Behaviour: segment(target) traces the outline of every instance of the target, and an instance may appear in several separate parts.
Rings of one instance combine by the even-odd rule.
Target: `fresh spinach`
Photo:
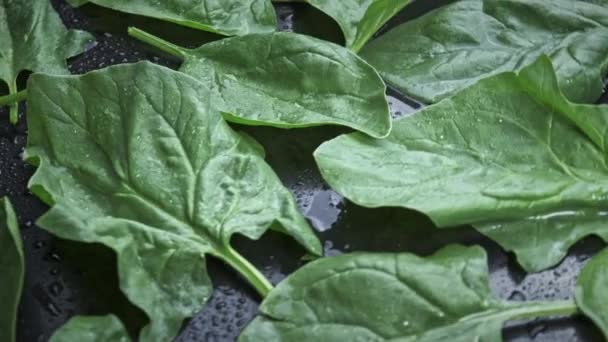
[[[453,96],[406,118],[396,121],[391,135],[386,140],[376,140],[357,133],[341,136],[320,146],[314,154],[323,176],[332,187],[355,203],[369,207],[394,206],[411,208],[427,214],[439,227],[451,227],[464,224],[471,224],[507,249],[515,252],[521,265],[528,271],[540,270],[558,263],[573,243],[585,236],[595,234],[608,241],[605,217],[608,207],[608,169],[606,165],[605,136],[594,132],[606,132],[606,125],[588,128],[587,122],[606,122],[608,106],[578,105],[567,102],[559,92],[556,77],[549,60],[545,57],[516,73],[507,72],[485,79]],[[575,124],[588,129],[588,138]]]
[[[269,0],[198,0],[195,4],[191,1],[173,0],[131,0],[127,1],[121,0],[67,0],[72,6],[76,7],[89,3],[109,8],[114,10],[171,22],[184,26],[228,36],[252,33],[269,32],[275,31],[277,23],[273,6]]]
[[[391,340],[424,342],[447,341],[502,341],[502,325],[508,320],[527,319],[569,315],[578,312],[573,300],[519,302],[502,300],[492,295],[488,282],[487,258],[483,249],[479,247],[449,246],[424,259],[411,254],[385,254],[357,253],[321,259],[304,266],[279,284],[263,302],[260,307],[260,315],[244,330],[239,341],[385,341]]]
[[[385,85],[378,73],[364,61],[347,49],[334,44],[303,35],[285,32],[265,34],[257,34],[230,38],[204,45],[196,49],[188,49],[176,46],[132,27],[130,34],[143,41],[185,60],[179,70],[199,80],[212,91],[209,100],[222,112],[227,120],[242,124],[271,126],[285,128],[307,127],[328,124],[344,125],[378,138],[387,136],[391,128],[391,120],[385,93]]]
[[[348,47],[357,53],[379,29],[390,19],[411,2],[411,0],[346,0],[338,1],[316,0],[291,0],[293,2],[297,2],[304,1],[324,12],[337,22],[344,34],[347,48]],[[280,2],[289,1],[289,0],[283,0]]]
[[[4,81],[8,86],[9,96],[17,94],[17,78],[22,71],[43,72],[62,74],[68,73],[65,60],[81,53],[87,42],[92,40],[92,36],[85,32],[66,29],[59,17],[48,0],[29,0],[27,1],[3,1],[0,5],[0,43],[0,81]],[[16,104],[10,108],[10,123],[16,123],[18,119],[18,109]],[[0,105],[10,104],[14,101],[9,97],[0,99]]]
[[[209,103],[211,92],[202,84],[187,75],[143,61],[133,65],[121,65],[79,76],[32,75],[28,84],[28,137],[26,160],[39,167],[29,183],[30,190],[53,207],[37,221],[39,226],[62,238],[104,244],[117,253],[120,287],[130,300],[147,314],[151,322],[141,333],[141,339],[166,341],[173,338],[186,318],[197,312],[211,294],[212,285],[205,268],[205,255],[209,254],[225,262],[236,270],[263,296],[273,287],[264,276],[229,245],[232,234],[240,234],[256,240],[269,228],[291,235],[312,253],[321,254],[320,243],[298,210],[294,199],[260,155],[260,148],[230,129],[214,106]]]
[[[604,302],[606,282],[605,277],[606,252],[595,257],[580,274],[576,291],[576,301],[507,301],[494,297],[488,285],[487,255],[482,248],[453,245],[445,248],[426,258],[406,253],[355,253],[317,260],[301,268],[273,289],[260,307],[260,315],[243,332],[239,341],[325,341],[361,339],[367,341],[383,341],[395,339],[406,341],[438,341],[448,339],[461,342],[477,340],[502,341],[502,327],[505,321],[562,316],[583,313],[591,318],[606,333],[608,326]],[[50,342],[68,342],[79,336],[84,341],[109,340],[104,336],[113,336],[112,341],[128,341],[126,330],[114,316],[101,317],[79,317],[71,320],[52,338]]]
[[[92,317],[77,316],[71,319],[63,326],[59,330],[54,333],[49,342],[127,342],[131,341],[124,327],[118,318],[112,315]]]
[[[592,258],[582,270],[577,280],[576,295],[576,301],[581,310],[587,316],[592,319],[601,330],[608,340],[608,266],[608,250],[605,250]]]
[[[289,234],[312,254],[320,255],[321,245],[296,207],[295,200],[264,161],[264,149],[249,135],[235,133],[223,119],[243,124],[292,128],[331,124],[360,130],[325,143],[314,154],[327,183],[356,203],[367,207],[392,206],[411,208],[427,214],[440,228],[469,224],[515,254],[526,270],[535,271],[557,264],[574,242],[592,233],[608,241],[605,218],[608,213],[608,107],[572,103],[596,101],[602,88],[601,78],[608,70],[608,2],[604,0],[461,0],[396,28],[364,48],[361,54],[400,90],[428,102],[442,101],[392,125],[385,94],[385,84],[373,67],[356,55],[378,29],[411,0],[306,1],[332,17],[344,32],[347,48],[295,33],[274,33],[276,22],[270,0],[200,0],[197,6],[177,0],[67,0],[76,7],[88,2],[120,11],[142,15],[224,35],[241,35],[187,50],[132,27],[129,34],[184,61],[179,73],[147,62],[113,67],[81,76],[66,76],[65,60],[81,52],[89,34],[65,29],[48,0],[10,1],[0,6],[0,17],[6,18],[0,41],[7,41],[0,55],[0,79],[8,83],[9,95],[0,98],[0,105],[29,99],[27,161],[39,167],[29,184],[30,190],[52,207],[37,223],[60,238],[105,245],[116,252],[120,286],[130,301],[144,311],[151,321],[139,334],[140,341],[173,340],[184,320],[200,310],[213,291],[204,259],[208,254],[225,262],[246,279],[264,298],[259,315],[243,332],[240,341],[370,340],[430,341],[500,340],[505,321],[585,314],[608,336],[607,283],[608,250],[592,258],[577,280],[575,300],[512,302],[495,297],[488,286],[487,254],[479,247],[449,246],[424,259],[414,255],[357,253],[312,261],[273,289],[270,281],[229,245],[234,233],[256,240],[269,228]],[[16,217],[8,199],[0,199],[0,303],[5,309],[0,316],[0,341],[14,341],[17,306],[23,284],[24,260]],[[117,316],[73,317],[50,341],[131,341],[129,334]],[[37,72],[30,79],[27,93],[16,88],[17,75],[24,70]],[[11,108],[11,121],[17,121],[16,107]]]
[[[18,225],[16,216],[10,201],[6,198],[0,198],[0,303],[0,341],[12,342],[16,342],[16,334],[17,312],[23,286],[24,270],[24,260],[23,249]]]
[[[386,81],[409,95],[427,102],[436,102],[451,95],[483,78],[503,72],[519,70],[543,54],[549,55],[557,71],[560,85],[568,98],[578,102],[595,102],[603,89],[602,78],[608,70],[608,8],[605,1],[596,4],[572,0],[462,0],[435,10],[422,17],[405,23],[368,44],[361,52],[362,57],[379,70]]]

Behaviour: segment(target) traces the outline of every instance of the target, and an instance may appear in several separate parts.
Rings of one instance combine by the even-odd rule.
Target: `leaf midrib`
[[[136,187],[131,186],[129,182],[121,177],[113,166],[112,171],[116,179],[120,180],[121,185],[154,209],[163,216],[178,224],[180,226],[189,228],[188,231],[196,232],[193,236],[197,237],[198,235],[202,235],[202,241],[195,239],[190,239],[198,244],[206,243],[211,247],[211,251],[205,251],[216,255],[222,257],[221,251],[223,251],[222,242],[217,243],[215,238],[210,235],[203,229],[195,229],[198,225],[178,217],[170,213],[155,201],[139,191]],[[43,95],[61,111],[72,123],[76,127],[82,130],[105,156],[108,160],[112,160],[106,150],[93,137],[89,131],[78,122],[70,115],[56,102],[49,95],[44,92],[39,93]],[[184,237],[171,231],[164,230],[158,227],[153,227],[138,221],[137,222],[146,226],[154,228],[164,234],[169,234],[175,236],[181,240]],[[116,196],[121,194],[118,192],[114,192],[110,195]],[[238,146],[238,142],[230,149],[230,151]],[[200,170],[204,170],[204,165],[202,165]],[[174,128],[169,124],[172,129]]]

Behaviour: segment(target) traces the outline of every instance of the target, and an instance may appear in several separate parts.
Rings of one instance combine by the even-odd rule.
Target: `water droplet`
[[[510,295],[508,298],[509,300],[516,301],[525,301],[526,299],[526,295],[520,291],[518,290],[514,290]]]
[[[57,282],[52,282],[48,287],[48,289],[51,294],[51,295],[56,296],[60,295],[63,291],[64,287],[61,283]]]
[[[47,307],[48,312],[52,314],[51,315],[56,317],[60,315],[61,314],[61,310],[53,303],[48,303],[46,307]]]
[[[537,326],[533,326],[529,333],[529,334],[532,339],[534,339],[540,334],[546,330],[546,326],[542,325],[535,325]]]

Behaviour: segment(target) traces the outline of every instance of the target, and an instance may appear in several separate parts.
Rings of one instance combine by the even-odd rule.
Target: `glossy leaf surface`
[[[140,39],[184,59],[184,64],[178,69],[204,83],[212,92],[210,99],[216,107],[222,111],[227,120],[241,124],[273,126],[283,128],[296,128],[329,124],[347,126],[375,137],[385,137],[390,132],[391,123],[384,83],[376,71],[351,51],[338,45],[303,35],[291,33],[256,34],[230,38],[207,44],[192,50],[178,47],[136,29],[131,29],[130,33]]]
[[[29,0],[27,1],[3,1],[0,5],[0,81],[4,81],[8,86],[9,94],[15,94],[17,90],[17,78],[22,71],[41,72],[60,74],[68,73],[66,59],[77,55],[83,51],[86,43],[93,39],[88,33],[66,29],[58,15],[48,0]],[[11,111],[11,120],[14,124],[17,119],[17,109],[15,105]]]
[[[390,340],[423,342],[448,341],[500,341],[504,322],[511,319],[570,314],[576,311],[576,307],[572,301],[554,302],[509,302],[498,299],[491,293],[488,283],[487,262],[485,252],[479,247],[450,246],[427,258],[422,258],[409,254],[381,254],[359,253],[321,259],[304,266],[278,285],[264,301],[260,308],[260,315],[245,330],[238,341],[244,342],[271,341],[386,341]]]
[[[608,239],[605,217],[608,207],[608,170],[606,166],[604,135],[596,132],[605,132],[608,106],[578,105],[566,101],[559,92],[556,79],[549,60],[543,57],[517,74],[505,73],[483,80],[454,96],[404,119],[396,121],[391,135],[386,140],[375,140],[359,134],[343,135],[320,146],[314,154],[324,177],[333,188],[354,202],[367,207],[394,206],[411,208],[426,213],[440,228],[471,224],[506,248],[515,252],[520,263],[528,270],[539,270],[556,264],[574,242],[592,233]],[[593,118],[597,129],[586,129],[589,118]]]
[[[606,4],[569,0],[463,0],[437,9],[420,18],[404,23],[368,44],[360,54],[381,72],[386,81],[408,94],[426,102],[436,102],[451,95],[483,78],[503,72],[518,70],[531,63],[543,54],[549,55],[556,69],[561,86],[568,98],[578,102],[596,102],[603,88],[602,79],[608,71],[608,8]]]
[[[16,334],[17,312],[22,290],[25,264],[24,259],[22,243],[16,216],[10,201],[6,198],[0,198],[0,341],[16,342]]]
[[[600,328],[607,340],[608,338],[608,249],[593,257],[585,266],[578,277],[576,291],[576,300],[578,305],[585,315],[591,318],[596,325]]]
[[[200,0],[196,1],[176,0],[131,0],[127,1],[121,0],[67,0],[71,5],[77,7],[87,3],[91,3],[118,11],[173,22],[180,25],[224,35],[242,35],[257,32],[270,32],[275,31],[277,23],[273,6],[269,0]]]
[[[76,341],[81,342],[129,342],[131,341],[124,327],[118,318],[112,315],[93,317],[77,316],[72,318],[51,337],[50,342],[72,342]]]
[[[109,68],[76,77],[60,77],[40,74],[32,75],[28,88],[28,135],[27,160],[39,166],[29,185],[31,190],[53,207],[38,222],[39,226],[65,239],[101,243],[113,249],[117,253],[120,287],[127,297],[150,317],[151,323],[142,333],[142,340],[171,340],[185,319],[201,309],[211,292],[211,284],[205,268],[205,254],[211,254],[232,266],[262,294],[270,287],[266,279],[251,265],[229,246],[230,237],[237,233],[256,240],[270,227],[292,236],[311,252],[320,254],[319,242],[298,210],[294,199],[260,155],[260,150],[247,139],[232,131],[208,100],[210,92],[203,85],[187,75],[146,62]]]

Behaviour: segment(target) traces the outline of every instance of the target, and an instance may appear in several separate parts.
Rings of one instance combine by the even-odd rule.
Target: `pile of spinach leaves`
[[[581,314],[589,318],[608,337],[608,250],[598,254],[581,270],[573,300],[512,302],[494,297],[488,285],[487,255],[481,247],[448,246],[425,258],[408,253],[354,253],[323,259],[317,237],[299,211],[293,197],[266,162],[264,148],[247,134],[235,131],[227,122],[283,128],[338,125],[357,130],[323,143],[313,155],[327,184],[356,204],[368,207],[406,207],[424,213],[441,229],[469,224],[511,252],[528,272],[536,272],[556,265],[575,242],[592,233],[608,241],[605,219],[608,209],[608,106],[592,104],[600,97],[608,67],[608,2],[601,0],[457,0],[371,39],[397,12],[407,11],[409,0],[305,1],[333,18],[344,33],[345,47],[298,33],[278,32],[271,0],[202,0],[193,5],[182,1],[71,0],[73,6],[92,4],[231,37],[194,48],[182,47],[132,27],[129,35],[183,61],[177,71],[147,62],[123,64],[76,76],[67,76],[66,59],[81,53],[93,36],[65,28],[48,0],[28,0],[1,3],[0,79],[8,84],[8,94],[0,98],[0,105],[11,105],[9,121],[17,122],[17,102],[27,101],[28,139],[25,160],[38,168],[28,183],[31,191],[51,207],[36,224],[60,238],[104,245],[116,252],[121,291],[149,317],[149,324],[132,337],[117,316],[75,317],[53,335],[51,341],[171,341],[186,320],[204,306],[214,289],[206,268],[206,254],[218,258],[238,272],[263,298],[259,315],[242,333],[240,341],[332,341],[336,340],[469,341],[499,341],[505,321]],[[16,215],[8,199],[1,199],[0,210],[0,341],[15,341],[16,314],[25,268]],[[276,286],[230,245],[235,233],[257,240],[270,228],[288,235],[317,257]],[[430,105],[411,116],[391,121],[384,82]],[[32,71],[25,89],[17,90],[16,79],[22,71]]]

